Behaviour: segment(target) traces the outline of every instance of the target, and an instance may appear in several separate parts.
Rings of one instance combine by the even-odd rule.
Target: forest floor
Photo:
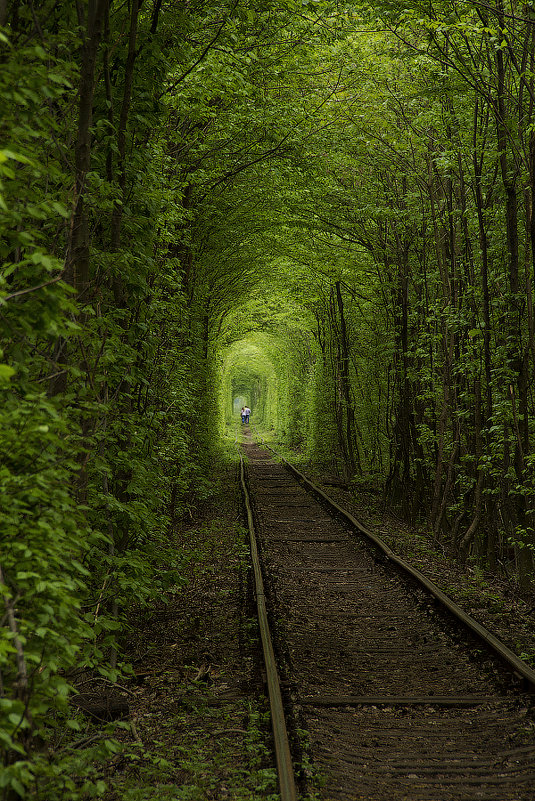
[[[131,615],[131,635],[125,654],[134,666],[135,678],[126,686],[133,733],[119,730],[116,736],[125,749],[108,762],[105,778],[109,788],[105,801],[261,801],[278,798],[276,772],[273,766],[269,709],[264,693],[262,658],[251,586],[247,533],[243,525],[236,461],[231,459],[214,466],[215,493],[189,525],[181,524],[174,537],[184,565],[184,585],[174,589],[149,613]]]
[[[277,798],[267,699],[265,698],[260,646],[251,586],[247,537],[243,522],[236,464],[230,460],[219,465],[214,476],[218,488],[193,521],[175,534],[177,547],[183,556],[185,582],[147,614],[133,614],[127,656],[134,665],[135,677],[126,688],[130,710],[131,731],[119,731],[117,737],[127,747],[109,762],[104,777],[109,788],[105,801],[269,801]],[[330,484],[328,477],[315,474],[317,483],[325,481],[324,490],[350,511],[401,556],[407,559],[512,649],[532,663],[535,656],[535,600],[521,596],[512,584],[470,567],[462,567],[449,560],[423,529],[406,525],[385,509],[379,494],[371,492],[352,493]]]

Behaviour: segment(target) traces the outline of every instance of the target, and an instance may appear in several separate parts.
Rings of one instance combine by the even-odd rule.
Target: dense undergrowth
[[[81,562],[72,567],[77,582],[54,581],[54,561],[49,563],[50,579],[41,583],[34,608],[43,628],[35,633],[19,619],[16,636],[30,671],[46,657],[53,666],[30,677],[31,694],[24,710],[20,701],[4,705],[4,748],[12,755],[1,775],[3,799],[21,797],[44,801],[102,798],[106,801],[146,801],[150,800],[203,801],[217,797],[248,801],[277,798],[268,709],[260,678],[258,633],[248,588],[249,552],[241,517],[234,445],[213,464],[212,491],[200,504],[192,520],[169,531],[165,545],[131,554],[130,565],[115,579],[123,583],[128,598],[116,617],[103,612],[106,573],[96,607],[84,612],[88,595],[87,571]],[[61,638],[49,620],[64,615],[74,636]],[[55,554],[58,564],[75,555],[61,539]]]
[[[162,801],[205,801],[216,798],[256,801],[278,798],[271,749],[270,718],[260,676],[258,632],[248,588],[249,561],[246,534],[241,521],[235,457],[230,448],[228,456],[214,465],[214,492],[202,505],[191,524],[172,533],[171,541],[182,562],[181,580],[159,596],[149,608],[133,605],[130,610],[128,635],[123,645],[133,667],[133,676],[126,681],[129,721],[128,729],[116,732],[116,753],[100,764],[100,777],[106,784],[103,801]],[[102,727],[85,721],[86,737],[93,731],[102,736]]]

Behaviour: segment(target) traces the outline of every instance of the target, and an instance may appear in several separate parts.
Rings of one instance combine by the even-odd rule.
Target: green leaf
[[[4,382],[5,383],[9,382],[11,378],[15,373],[15,369],[6,364],[0,364],[0,383]]]
[[[22,154],[13,151],[8,149],[0,150],[0,161],[11,159],[23,164],[28,164],[32,163],[30,159]]]

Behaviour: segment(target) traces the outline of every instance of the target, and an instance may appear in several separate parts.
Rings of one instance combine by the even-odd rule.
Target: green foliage
[[[25,760],[26,748],[34,737],[45,737],[56,714],[66,714],[69,685],[65,671],[77,664],[85,642],[92,642],[93,632],[83,619],[81,607],[89,572],[84,563],[88,550],[98,545],[98,537],[86,528],[83,515],[69,492],[69,483],[73,467],[66,427],[53,404],[42,395],[28,394],[21,398],[4,389],[1,422],[0,516],[2,520],[2,596],[9,624],[0,655],[0,668],[4,693],[1,703],[1,724],[2,753],[11,766],[2,786],[17,789],[34,770]]]

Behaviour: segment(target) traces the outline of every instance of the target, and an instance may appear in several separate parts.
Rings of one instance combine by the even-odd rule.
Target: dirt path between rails
[[[326,780],[319,796],[327,801],[389,801],[393,798],[415,801],[457,801],[476,798],[486,801],[530,801],[535,773],[535,726],[528,697],[517,693],[518,682],[495,663],[477,643],[466,644],[465,636],[432,605],[426,593],[391,570],[341,521],[335,521],[295,479],[263,449],[249,443],[245,448],[250,461],[248,474],[273,618],[284,678],[289,687],[288,702],[310,736],[310,756]]]
[[[428,531],[425,524],[412,526],[404,522],[387,508],[379,492],[363,488],[348,489],[338,477],[327,475],[301,460],[296,454],[294,460],[296,465],[325,492],[359,520],[373,533],[383,540],[396,554],[410,562],[479,622],[500,639],[515,653],[535,670],[535,591],[530,594],[520,592],[514,581],[498,577],[489,571],[470,565],[461,565],[454,560]],[[255,440],[250,432],[245,440],[250,443]],[[286,457],[293,460],[291,453]]]

